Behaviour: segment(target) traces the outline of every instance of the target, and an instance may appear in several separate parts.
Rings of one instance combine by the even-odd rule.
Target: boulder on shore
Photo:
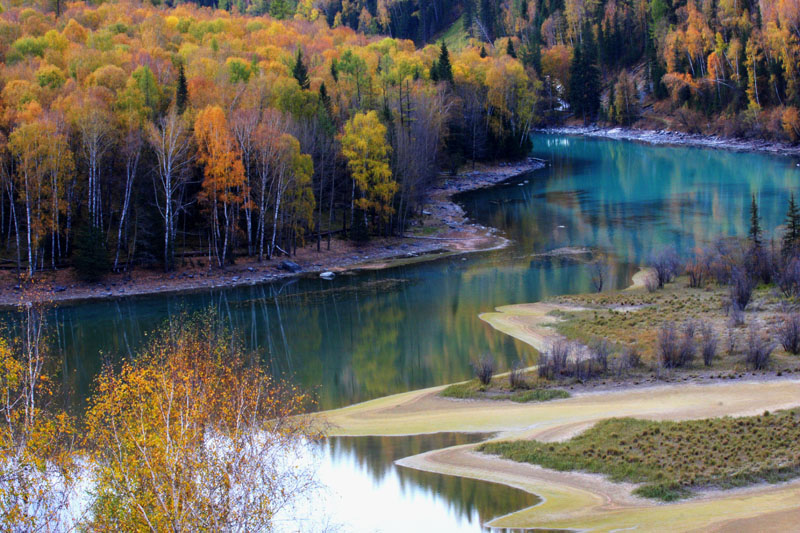
[[[279,268],[282,270],[294,273],[302,272],[302,267],[298,264],[292,261],[285,260],[280,263]]]

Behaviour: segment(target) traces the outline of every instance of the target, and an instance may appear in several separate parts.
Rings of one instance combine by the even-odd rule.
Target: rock
[[[53,287],[53,292],[57,293],[64,292],[67,290],[65,286],[64,286],[57,285]]]
[[[335,277],[335,273],[330,271],[326,271],[319,274],[320,278],[327,280],[331,280]]]
[[[293,261],[285,260],[280,263],[279,268],[288,272],[297,273],[302,271],[302,267],[298,264]]]

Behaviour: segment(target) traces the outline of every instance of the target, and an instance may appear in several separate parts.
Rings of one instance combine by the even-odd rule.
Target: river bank
[[[446,432],[498,432],[492,440],[535,439],[548,442],[568,439],[602,420],[613,417],[634,417],[655,420],[686,420],[724,416],[743,416],[797,406],[800,380],[783,378],[766,381],[738,381],[733,383],[661,385],[639,388],[576,393],[570,398],[543,403],[521,404],[488,400],[453,400],[440,396],[443,386],[390,396],[321,414],[335,435],[404,435]],[[611,482],[602,475],[576,472],[561,472],[477,453],[474,444],[434,450],[399,460],[401,466],[442,474],[466,477],[504,484],[534,493],[543,499],[542,504],[495,519],[487,525],[493,527],[612,531],[627,528],[651,531],[736,531],[739,524],[745,523],[759,531],[772,531],[768,526],[786,513],[799,514],[795,504],[800,494],[800,480],[771,485],[763,484],[732,490],[708,490],[689,500],[666,504],[631,495],[635,484]]]
[[[756,152],[800,157],[800,145],[753,139],[729,138],[697,134],[693,134],[667,130],[643,130],[631,128],[615,127],[611,128],[591,125],[589,126],[570,126],[547,128],[539,131],[542,133],[585,136],[590,137],[639,142],[656,145],[675,146],[686,146],[717,149],[742,152]]]
[[[222,269],[211,266],[207,258],[188,258],[181,267],[170,273],[138,268],[130,272],[110,273],[98,284],[79,281],[71,269],[37,273],[35,282],[19,284],[15,271],[0,272],[0,307],[13,307],[25,302],[68,302],[178,292],[189,292],[257,284],[300,276],[317,276],[324,271],[338,275],[361,270],[382,268],[439,258],[446,255],[485,251],[504,247],[509,242],[494,229],[471,223],[453,197],[459,193],[493,186],[528,172],[543,168],[544,162],[530,158],[522,161],[489,165],[481,165],[453,176],[442,176],[439,184],[432,188],[420,217],[404,236],[374,238],[365,244],[333,238],[328,251],[326,242],[321,242],[321,251],[317,251],[316,240],[299,249],[296,256],[282,257],[260,262],[253,258],[239,257],[235,264]]]

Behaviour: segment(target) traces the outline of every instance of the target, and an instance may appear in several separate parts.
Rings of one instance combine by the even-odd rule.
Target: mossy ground
[[[479,450],[521,462],[532,463],[560,471],[577,470],[604,474],[614,481],[625,481],[643,484],[634,492],[641,496],[669,501],[690,495],[693,490],[709,486],[725,488],[741,486],[763,481],[778,482],[800,475],[800,408],[755,416],[735,418],[729,417],[677,422],[658,422],[627,418],[614,418],[600,422],[585,432],[567,441],[547,443],[531,440],[485,443]]]

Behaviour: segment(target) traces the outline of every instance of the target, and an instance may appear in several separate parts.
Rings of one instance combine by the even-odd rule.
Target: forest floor
[[[20,283],[15,270],[0,271],[0,307],[16,306],[29,301],[61,302],[120,297],[170,292],[191,292],[223,287],[258,284],[291,277],[316,275],[328,271],[338,274],[368,269],[379,269],[438,258],[447,255],[490,250],[505,246],[509,242],[493,229],[469,222],[463,210],[451,197],[461,192],[489,187],[544,166],[540,160],[526,159],[518,162],[483,165],[465,169],[455,176],[443,175],[439,183],[430,190],[422,214],[402,237],[375,237],[363,245],[339,238],[331,238],[330,249],[324,238],[318,251],[315,236],[309,236],[309,243],[291,257],[282,256],[259,262],[255,258],[239,257],[234,265],[219,268],[210,264],[207,257],[186,258],[180,268],[168,273],[153,269],[137,268],[129,272],[109,273],[100,283],[89,283],[79,280],[72,269],[38,272],[33,282]],[[281,267],[286,260],[298,264],[300,272],[292,272]]]
[[[569,126],[545,128],[541,132],[555,134],[578,135],[619,140],[625,140],[659,145],[688,146],[720,149],[741,152],[757,152],[791,156],[800,156],[800,146],[781,142],[768,141],[760,139],[731,138],[719,136],[686,133],[678,131],[641,129],[621,127],[610,127],[595,125],[569,125]]]

